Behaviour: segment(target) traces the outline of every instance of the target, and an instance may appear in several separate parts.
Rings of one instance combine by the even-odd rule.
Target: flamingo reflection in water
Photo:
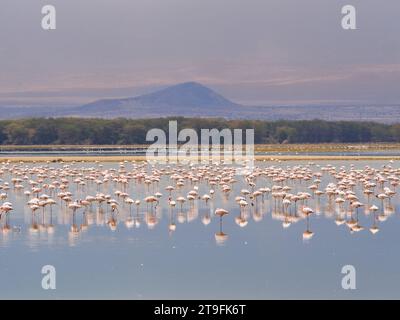
[[[230,213],[227,210],[219,208],[220,209],[216,209],[215,214],[215,215],[219,216],[219,232],[216,233],[215,236],[216,243],[219,245],[223,245],[227,240],[228,239],[228,235],[222,231],[222,224],[223,216],[224,216]]]
[[[163,208],[168,207],[168,232],[171,236],[177,229],[177,224],[193,223],[200,214],[202,224],[209,225],[215,216],[219,217],[220,229],[215,235],[218,244],[225,243],[228,237],[222,230],[223,217],[229,213],[227,209],[214,209],[214,204],[238,213],[232,219],[241,228],[247,228],[250,223],[269,223],[263,217],[268,216],[281,222],[284,229],[288,229],[292,225],[304,219],[307,226],[302,235],[304,240],[310,240],[315,234],[310,228],[310,220],[313,215],[322,215],[331,220],[339,227],[345,225],[351,233],[355,234],[365,230],[363,217],[372,213],[373,222],[369,221],[368,230],[374,235],[380,230],[379,226],[393,216],[398,198],[396,189],[400,180],[400,168],[394,168],[392,163],[376,168],[369,166],[358,168],[353,164],[339,166],[310,163],[301,165],[288,165],[263,163],[238,175],[235,166],[221,163],[203,164],[150,165],[146,162],[133,162],[123,161],[116,167],[111,163],[39,163],[31,164],[3,162],[1,168],[4,178],[0,187],[0,217],[3,233],[13,232],[11,222],[15,213],[12,202],[23,200],[30,217],[29,231],[33,234],[52,234],[56,231],[53,219],[53,214],[61,221],[70,221],[70,233],[76,235],[90,228],[91,224],[106,225],[113,231],[118,231],[120,220],[127,229],[139,228],[143,220],[151,230],[162,220]],[[167,192],[167,197],[163,197],[162,191]]]

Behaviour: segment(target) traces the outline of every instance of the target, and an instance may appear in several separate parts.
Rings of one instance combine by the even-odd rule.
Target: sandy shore
[[[130,155],[128,156],[30,156],[0,157],[0,162],[27,162],[25,163],[39,162],[96,162],[94,161],[105,162],[138,161],[138,162],[146,160],[146,156],[134,156]],[[357,161],[361,160],[365,161],[378,160],[400,160],[400,156],[356,156],[326,155],[263,155],[261,156],[255,156],[255,161],[320,161],[327,160],[334,161],[340,160]]]

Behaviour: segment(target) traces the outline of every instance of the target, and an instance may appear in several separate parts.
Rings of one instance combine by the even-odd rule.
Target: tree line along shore
[[[0,120],[0,145],[121,145],[148,144],[154,141],[146,141],[146,134],[150,129],[158,128],[168,132],[169,121],[175,119],[178,123],[178,129],[193,128],[200,135],[201,129],[254,129],[254,144],[263,144],[350,143],[400,143],[400,124],[386,124],[371,122],[343,121],[306,120],[298,121],[229,120],[217,118],[191,118],[176,117],[172,118],[132,119],[123,118],[109,119],[79,118],[39,118],[8,120]]]

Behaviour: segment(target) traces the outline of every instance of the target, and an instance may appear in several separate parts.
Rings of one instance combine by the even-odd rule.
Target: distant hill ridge
[[[174,85],[162,90],[157,91],[153,93],[142,95],[132,99],[134,101],[142,105],[155,106],[159,105],[197,107],[215,107],[238,106],[236,104],[210,89],[196,82],[185,82],[185,83]]]
[[[217,108],[236,107],[240,105],[225,98],[221,95],[210,89],[196,82],[184,82],[186,83],[177,84],[155,92],[130,98],[116,99],[105,99],[96,101],[77,108],[78,113],[96,112],[118,112],[135,111],[146,112],[150,113],[163,114],[170,111],[180,111],[186,114],[189,110],[188,116],[193,112]]]
[[[380,106],[370,105],[306,106],[246,106],[233,102],[211,89],[197,82],[186,82],[167,87],[154,92],[134,97],[97,100],[91,103],[80,106],[70,107],[28,107],[6,106],[0,107],[0,119],[12,119],[34,117],[55,117],[116,118],[120,117],[129,118],[152,118],[180,116],[185,117],[219,117],[229,119],[286,120],[307,120],[318,119],[335,121],[346,120],[373,121],[387,123],[399,122],[400,116],[400,105],[386,105]]]

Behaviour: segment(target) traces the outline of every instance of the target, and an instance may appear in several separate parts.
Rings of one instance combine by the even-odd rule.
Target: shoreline
[[[373,143],[325,143],[283,144],[255,144],[254,147],[255,152],[270,152],[274,153],[285,152],[354,152],[377,151],[388,150],[400,152],[400,143],[391,143],[375,142]],[[80,145],[0,145],[0,156],[1,152],[32,151],[38,150],[45,151],[54,151],[52,152],[70,150],[86,151],[109,150],[121,150],[119,151],[138,149],[142,150],[148,148],[151,144],[114,145],[87,145],[84,144]]]
[[[147,160],[145,155],[129,155],[127,156],[14,156],[8,157],[4,156],[0,156],[0,162],[4,163],[6,162],[15,163],[19,162],[28,163],[57,163],[66,162],[64,163],[73,162],[120,162],[124,161],[133,162],[141,162]],[[335,155],[257,155],[253,158],[257,161],[267,161],[271,162],[282,161],[338,161],[342,160],[345,161],[357,161],[388,160],[386,161],[395,160],[400,160],[400,156],[381,155],[373,156]],[[154,160],[154,158],[150,158],[149,160]],[[189,159],[187,156],[185,159]]]
[[[257,161],[267,161],[271,162],[282,161],[333,161],[348,160],[346,161],[400,160],[400,143],[327,143],[325,144],[258,144],[254,145],[254,159]],[[139,145],[134,145],[21,145],[4,145],[0,146],[0,161],[13,163],[20,162],[32,163],[81,162],[100,162],[143,161],[147,160],[146,156],[143,152],[149,145]],[[182,156],[180,160],[196,159],[195,156]],[[132,150],[140,150],[140,154],[124,153]],[[77,153],[68,154],[67,150],[73,150]],[[210,156],[210,159],[216,159],[218,156]],[[43,154],[34,154],[39,151],[43,152]]]

